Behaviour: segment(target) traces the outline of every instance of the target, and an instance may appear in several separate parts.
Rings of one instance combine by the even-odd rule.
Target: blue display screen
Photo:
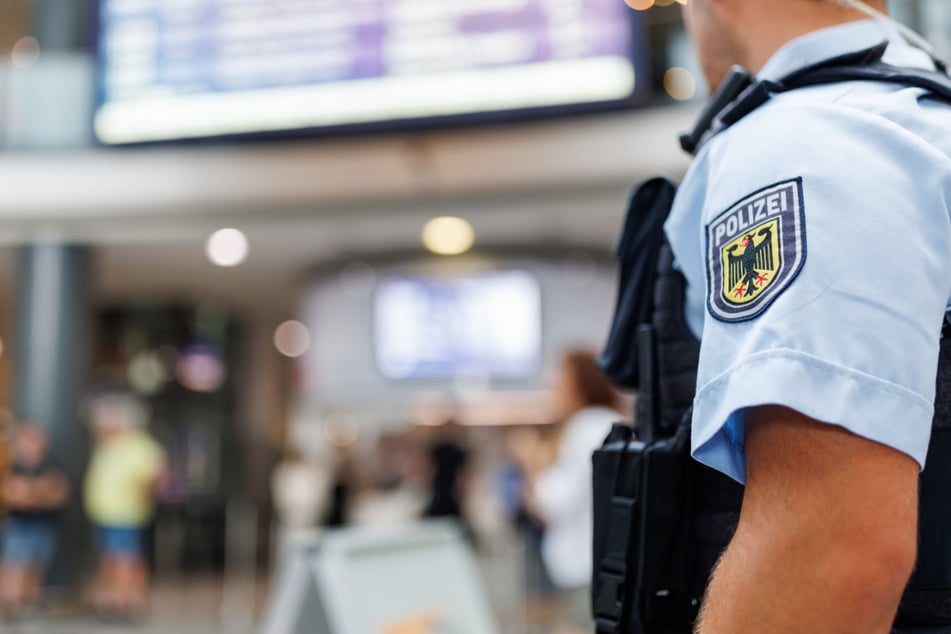
[[[648,83],[638,76],[640,35],[636,13],[619,0],[99,0],[100,92],[94,127],[101,142],[115,144],[417,121],[495,113],[632,101]]]
[[[455,278],[427,277],[393,277],[383,280],[377,289],[374,300],[374,349],[377,367],[388,379],[434,379],[478,377],[514,379],[532,377],[539,369],[542,344],[542,310],[539,283],[531,274],[521,271],[510,271]]]

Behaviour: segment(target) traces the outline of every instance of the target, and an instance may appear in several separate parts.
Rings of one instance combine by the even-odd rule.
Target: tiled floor
[[[16,623],[3,623],[0,627],[0,632],[7,634],[170,634],[223,634],[230,631],[220,624],[173,624],[155,620],[139,625],[103,624],[90,617],[84,616],[75,617],[39,618]]]
[[[170,577],[166,575],[156,585],[153,592],[149,617],[143,624],[131,625],[105,624],[98,621],[87,603],[64,604],[54,600],[48,613],[14,623],[0,623],[0,634],[258,634],[256,625],[263,613],[269,584],[266,579],[256,579],[250,576],[223,581],[218,577]],[[525,595],[524,585],[533,585],[531,566],[525,566],[522,551],[504,548],[497,551],[485,548],[479,562],[488,599],[492,606],[500,634],[561,634],[572,631],[551,623],[551,606],[530,600]]]
[[[47,613],[17,621],[0,624],[0,634],[126,634],[250,634],[254,632],[253,624],[263,600],[264,584],[252,579],[245,579],[224,584],[217,580],[182,579],[177,581],[165,581],[154,589],[149,617],[140,625],[102,624],[86,606],[55,606]]]

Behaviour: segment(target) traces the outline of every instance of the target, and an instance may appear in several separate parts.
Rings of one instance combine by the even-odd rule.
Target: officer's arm
[[[703,634],[790,633],[888,633],[900,598],[913,568],[916,544],[918,465],[910,457],[831,425],[821,424],[794,411],[775,405],[747,410],[746,440],[747,484],[739,525],[734,539],[718,566],[709,590],[699,631]]]

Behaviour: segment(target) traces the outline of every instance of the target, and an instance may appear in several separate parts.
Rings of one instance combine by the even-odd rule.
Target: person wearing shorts
[[[134,398],[122,395],[102,396],[94,402],[92,415],[96,444],[84,484],[85,509],[94,526],[100,567],[95,603],[100,614],[107,618],[138,618],[144,613],[148,600],[149,577],[144,546],[144,533],[154,514],[155,494],[165,469],[165,453],[159,444],[143,429],[147,417],[143,409]]]
[[[14,459],[0,492],[0,497],[9,511],[0,544],[0,605],[5,613],[16,615],[40,603],[42,581],[55,553],[57,537],[57,512],[68,496],[68,484],[60,472],[47,462],[47,434],[37,425],[28,424],[19,429],[14,440]]]

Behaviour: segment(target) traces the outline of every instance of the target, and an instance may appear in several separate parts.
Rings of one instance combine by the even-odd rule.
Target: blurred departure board
[[[100,93],[94,126],[99,140],[112,144],[414,122],[476,115],[630,101],[648,82],[634,81],[639,67],[637,15],[620,0],[99,0]]]

